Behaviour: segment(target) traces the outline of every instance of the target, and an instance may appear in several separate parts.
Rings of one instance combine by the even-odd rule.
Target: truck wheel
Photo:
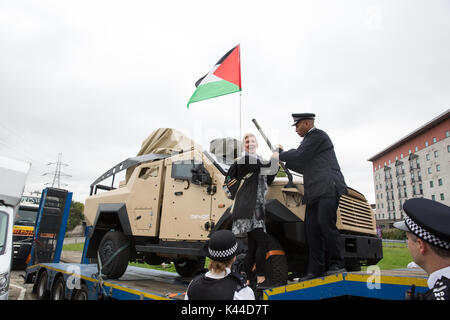
[[[50,295],[49,289],[48,291],[47,289],[48,275],[47,271],[44,270],[40,275],[38,280],[37,287],[37,300],[48,300]]]
[[[64,277],[62,276],[60,276],[53,286],[51,293],[51,300],[65,300],[65,284]]]
[[[192,277],[198,273],[199,271],[203,270],[205,262],[205,257],[204,257],[194,260],[183,258],[179,259],[174,262],[175,268],[178,274],[183,277]]]
[[[277,239],[270,235],[268,235],[269,238],[268,251],[266,255],[266,270],[265,274],[271,284],[275,286],[282,285],[286,285],[288,278],[288,265],[286,255],[281,245]]]
[[[122,232],[116,231],[108,231],[104,236],[101,241],[98,249],[100,258],[102,262],[102,274],[106,275],[109,279],[116,279],[121,277],[125,272],[127,268],[130,258],[131,254],[131,244],[129,238],[125,236]]]
[[[72,298],[72,300],[88,300],[88,287],[85,285],[87,284],[82,283],[79,289],[74,290]]]

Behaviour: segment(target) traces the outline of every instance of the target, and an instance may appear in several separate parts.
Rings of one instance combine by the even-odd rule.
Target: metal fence
[[[407,247],[407,240],[396,240],[386,239],[382,239],[383,246],[386,247]]]

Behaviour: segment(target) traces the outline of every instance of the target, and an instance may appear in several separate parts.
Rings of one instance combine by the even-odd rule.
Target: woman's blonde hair
[[[226,272],[226,268],[230,268],[232,264],[232,261],[234,257],[233,258],[225,261],[220,261],[210,260],[208,267],[209,270],[214,272],[215,273],[222,273]]]
[[[252,133],[247,133],[243,136],[242,141],[243,146],[245,144],[245,140],[249,137],[253,137],[258,145],[258,142],[256,136]]]

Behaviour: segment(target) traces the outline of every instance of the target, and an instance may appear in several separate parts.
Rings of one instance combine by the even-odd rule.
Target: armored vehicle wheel
[[[266,277],[272,285],[286,285],[288,278],[288,265],[286,256],[282,246],[277,239],[270,235],[269,234],[269,238],[268,251],[266,257]]]
[[[179,259],[174,262],[175,268],[178,274],[179,274],[183,277],[192,277],[195,275],[204,268],[205,261],[205,257],[202,257],[195,260],[184,258]]]
[[[131,249],[130,242],[129,238],[125,236],[122,232],[116,231],[108,231],[104,236],[101,241],[98,249],[100,258],[102,263],[102,273],[111,279],[116,279],[121,277],[126,271],[131,254]]]
[[[286,285],[288,278],[288,265],[286,256],[283,248],[276,238],[268,234],[269,240],[268,247],[268,251],[266,255],[265,276],[268,280],[273,286],[282,285]],[[232,267],[232,271],[240,273],[244,271],[244,261],[246,253],[246,249],[245,252],[240,253],[237,257],[235,262]],[[250,275],[246,275],[248,280],[251,282],[256,282],[256,267],[254,264],[252,272]]]

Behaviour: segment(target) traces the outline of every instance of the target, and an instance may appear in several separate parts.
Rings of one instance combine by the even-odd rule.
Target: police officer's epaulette
[[[406,292],[405,296],[405,300],[450,300],[450,280],[443,276],[438,280],[437,280],[433,288],[429,290],[424,293],[419,292],[415,292],[415,285],[412,285],[411,289]]]
[[[240,291],[242,289],[247,286],[246,281],[246,280],[240,273],[234,272],[232,272],[228,275],[231,277],[237,282],[238,286],[236,291]]]
[[[432,290],[433,295],[435,300],[450,300],[450,280],[444,276],[443,276],[438,280],[436,281],[434,286]]]

